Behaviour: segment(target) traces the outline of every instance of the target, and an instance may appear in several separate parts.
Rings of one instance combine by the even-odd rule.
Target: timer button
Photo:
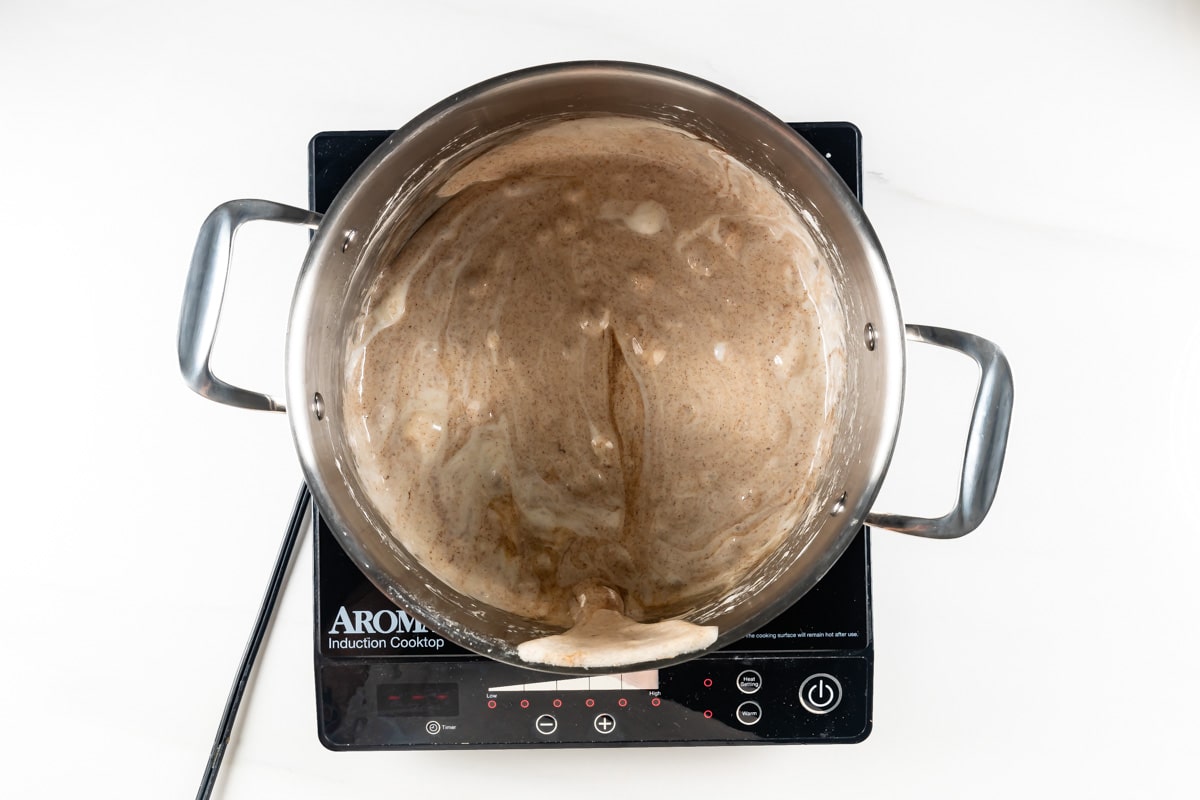
[[[739,691],[745,694],[756,694],[762,687],[762,679],[760,674],[754,670],[745,670],[737,676],[736,684]]]
[[[822,715],[830,712],[837,708],[842,698],[842,687],[838,679],[828,673],[818,673],[809,676],[802,682],[799,692],[799,699],[804,708],[814,714]]]
[[[756,724],[761,720],[762,714],[762,710],[759,704],[753,701],[745,701],[737,707],[736,714],[737,721],[746,726],[751,726]]]

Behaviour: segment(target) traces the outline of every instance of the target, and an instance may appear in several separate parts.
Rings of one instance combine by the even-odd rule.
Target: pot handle
[[[973,531],[986,517],[995,496],[1004,460],[1013,405],[1013,383],[1011,369],[1005,356],[994,343],[969,333],[929,326],[906,325],[906,334],[910,341],[932,344],[957,351],[974,359],[982,369],[965,450],[960,486],[955,506],[946,515],[935,519],[883,513],[869,513],[866,520],[868,524],[904,533],[935,539],[957,538]]]
[[[201,227],[190,266],[181,310],[178,340],[178,353],[181,372],[187,385],[200,395],[221,403],[256,410],[285,411],[285,405],[266,394],[254,392],[230,385],[213,375],[209,364],[224,296],[234,235],[243,223],[256,220],[282,222],[316,228],[322,218],[319,213],[265,200],[243,199],[226,202],[212,211]]]

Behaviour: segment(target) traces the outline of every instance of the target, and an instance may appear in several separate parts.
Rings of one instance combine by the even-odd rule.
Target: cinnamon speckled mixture
[[[605,117],[559,122],[519,135],[471,162],[443,190],[449,199],[417,232],[373,287],[348,360],[344,425],[368,496],[400,542],[446,583],[489,604],[556,625],[571,625],[574,589],[592,584],[616,590],[628,618],[647,622],[674,616],[728,591],[789,535],[805,511],[808,480],[829,452],[821,437],[837,389],[840,340],[821,331],[842,324],[828,269],[801,219],[767,181],[711,145],[663,124]]]

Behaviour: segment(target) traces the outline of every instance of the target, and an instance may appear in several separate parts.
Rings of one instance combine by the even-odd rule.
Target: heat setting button
[[[756,670],[744,670],[737,676],[736,683],[738,689],[741,693],[749,695],[757,693],[762,687],[762,677]]]
[[[802,683],[799,690],[799,698],[803,707],[811,713],[821,715],[829,713],[838,707],[842,698],[842,687],[838,679],[828,673],[818,673],[809,676]]]
[[[542,714],[536,720],[534,724],[536,730],[543,735],[551,735],[557,730],[558,724],[557,720],[552,714]]]

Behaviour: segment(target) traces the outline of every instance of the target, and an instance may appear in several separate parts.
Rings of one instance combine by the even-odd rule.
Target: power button
[[[828,673],[818,673],[809,676],[802,682],[799,692],[799,698],[803,707],[811,713],[821,715],[831,712],[840,704],[842,697],[842,687],[838,679]]]

